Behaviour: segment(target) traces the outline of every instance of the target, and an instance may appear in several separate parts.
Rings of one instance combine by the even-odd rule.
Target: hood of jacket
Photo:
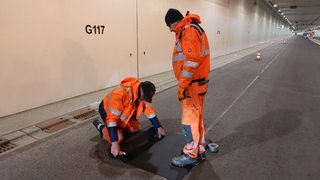
[[[199,15],[193,14],[187,14],[182,20],[175,28],[175,31],[177,35],[180,34],[180,33],[184,26],[185,26],[191,23],[192,22],[197,22],[195,23],[200,24],[201,22]]]
[[[138,91],[139,93],[138,89],[141,82],[140,81],[140,80],[135,77],[128,77],[124,79],[120,82],[120,86],[127,88],[130,88],[133,96],[133,103],[137,98],[138,100]]]

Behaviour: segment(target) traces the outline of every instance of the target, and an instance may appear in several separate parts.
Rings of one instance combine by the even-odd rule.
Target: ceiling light
[[[272,6],[277,7],[277,4],[275,4]]]

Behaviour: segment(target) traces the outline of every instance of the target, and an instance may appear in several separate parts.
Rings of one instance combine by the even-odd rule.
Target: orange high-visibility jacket
[[[173,56],[172,61],[174,73],[178,81],[178,87],[185,88],[189,87],[192,80],[196,80],[203,79],[208,80],[208,75],[210,71],[210,53],[208,40],[206,34],[201,27],[197,24],[201,23],[199,16],[194,14],[187,14],[181,22],[177,25],[175,29],[176,35],[176,41],[175,46],[173,52]]]
[[[107,127],[114,127],[118,126],[125,129],[128,122],[132,119],[140,120],[139,119],[142,112],[146,115],[148,119],[153,119],[156,115],[152,104],[145,101],[138,101],[138,94],[139,90],[138,89],[141,82],[137,78],[133,77],[129,77],[122,80],[118,88],[115,89],[110,93],[105,96],[103,100],[104,109],[107,114],[106,123]]]

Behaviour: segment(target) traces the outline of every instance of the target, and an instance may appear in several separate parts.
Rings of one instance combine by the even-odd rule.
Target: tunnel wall
[[[1,56],[0,67],[0,117],[16,113],[55,102],[93,92],[117,85],[122,78],[129,76],[145,77],[171,70],[171,56],[174,40],[174,36],[165,25],[164,16],[168,8],[173,7],[178,9],[184,14],[189,11],[200,15],[202,21],[201,25],[205,30],[210,41],[212,62],[217,57],[281,37],[291,34],[288,28],[279,28],[282,22],[276,14],[261,0],[206,0],[192,1],[170,0],[70,0],[23,0],[19,1],[3,1],[0,7],[0,52]]]

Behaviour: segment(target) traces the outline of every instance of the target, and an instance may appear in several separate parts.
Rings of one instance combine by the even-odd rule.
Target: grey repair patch
[[[191,127],[190,125],[183,125],[182,123],[182,128],[181,126],[183,134],[186,141],[188,143],[192,142],[193,140],[192,134]]]

